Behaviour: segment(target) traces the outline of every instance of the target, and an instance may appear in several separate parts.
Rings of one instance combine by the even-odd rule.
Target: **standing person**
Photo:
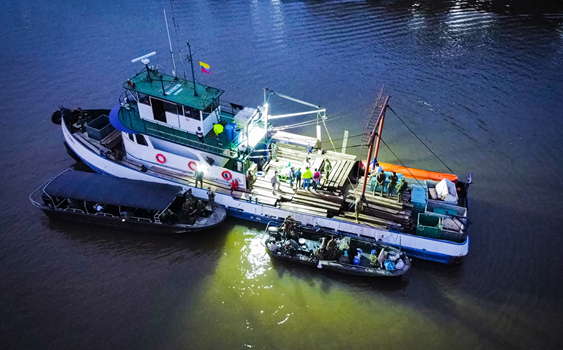
[[[392,175],[389,176],[388,193],[389,196],[392,196],[392,193],[397,184],[398,180],[398,175],[397,177],[395,170],[394,172],[393,170]]]
[[[307,167],[305,172],[304,172],[302,176],[303,180],[303,189],[307,188],[308,191],[310,188],[310,183],[313,176],[313,174],[309,168]]]
[[[397,193],[398,197],[397,200],[398,202],[402,201],[402,195],[406,190],[408,186],[407,180],[406,182],[404,178],[401,178],[397,188]]]
[[[321,177],[320,173],[316,167],[313,176],[313,186],[315,191],[317,190],[317,186],[320,185],[320,181]]]
[[[218,144],[218,145],[222,145],[220,137],[220,135],[223,131],[224,129],[223,125],[216,123],[215,123],[213,127],[213,130],[216,136],[216,137]]]
[[[356,223],[359,223],[359,216],[363,209],[363,204],[361,198],[361,197],[357,196],[354,204],[355,208],[355,215]]]
[[[301,187],[301,179],[302,177],[301,168],[300,168],[295,171],[296,189]]]
[[[208,206],[210,207],[210,211],[211,209],[212,211],[215,206],[214,198],[215,196],[214,192],[211,189],[211,187],[208,187],[207,193],[208,197]]]
[[[201,127],[198,126],[196,133],[196,135],[200,141],[200,142],[205,143],[204,140],[204,135],[202,129],[201,131]]]
[[[189,199],[186,199],[182,205],[182,212],[188,222],[189,222],[190,218],[189,216],[193,209],[192,203],[191,203]]]
[[[233,179],[230,184],[231,186],[231,196],[233,193],[233,191],[238,190],[238,181],[237,179]]]
[[[278,172],[277,169],[271,179],[272,189],[273,189],[272,192],[275,196],[275,193],[276,189],[279,190],[280,184],[280,182],[278,178]]]
[[[304,164],[303,164],[306,169],[311,167],[310,158],[307,156],[304,162]]]
[[[203,188],[203,184],[202,183],[204,175],[204,172],[199,170],[199,168],[196,168],[194,175],[195,175],[195,185],[196,189],[199,181],[201,188]]]
[[[327,186],[328,184],[328,180],[331,169],[332,171],[332,166],[329,160],[330,159],[325,159],[324,164],[324,185]]]
[[[386,177],[386,175],[384,171],[382,169],[376,176],[377,184],[375,189],[374,187],[374,195],[377,188],[377,185],[381,186],[381,196],[383,196],[384,192],[384,188]]]
[[[293,185],[295,178],[295,171],[293,167],[290,167],[289,176],[290,184],[290,186],[293,190]]]
[[[247,189],[252,192],[254,180],[254,177],[251,170],[248,170],[246,179],[247,181]]]

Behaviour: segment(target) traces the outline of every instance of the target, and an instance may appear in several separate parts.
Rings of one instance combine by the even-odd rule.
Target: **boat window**
[[[135,142],[133,134],[128,133],[128,136],[131,141]]]
[[[210,114],[211,113],[203,113],[203,120],[206,120],[207,118]]]
[[[147,143],[143,135],[139,134],[136,135],[137,143],[141,145],[147,146]]]
[[[212,101],[212,103],[205,108],[204,112],[209,113],[213,112],[219,105],[219,99],[216,99]]]
[[[184,107],[184,114],[185,116],[196,120],[200,120],[200,111],[191,107],[185,106]]]
[[[138,93],[138,100],[139,102],[150,106],[150,99],[148,95],[142,93]]]
[[[164,102],[164,110],[167,112],[175,114],[178,114],[178,105],[172,103],[166,102]]]

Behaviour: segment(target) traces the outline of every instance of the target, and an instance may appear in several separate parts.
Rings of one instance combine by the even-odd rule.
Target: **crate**
[[[108,115],[101,115],[101,116],[90,122],[86,126],[86,130],[89,137],[96,140],[100,141],[115,129],[110,123]]]
[[[413,205],[422,206],[426,206],[427,198],[427,191],[425,186],[421,185],[414,184],[412,187],[411,198],[411,202]]]
[[[419,235],[425,237],[439,239],[441,234],[442,228],[442,218],[438,216],[420,213],[418,215],[418,220],[416,232],[418,236]]]

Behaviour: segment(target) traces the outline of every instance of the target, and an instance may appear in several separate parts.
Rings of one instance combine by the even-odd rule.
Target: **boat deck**
[[[263,175],[258,177],[251,190],[239,190],[232,192],[227,183],[204,179],[203,188],[211,187],[214,192],[230,195],[237,199],[285,209],[302,213],[327,217],[335,217],[343,221],[355,222],[353,203],[356,195],[361,191],[361,179],[359,185],[351,184],[350,174],[356,162],[355,156],[329,151],[307,153],[307,147],[277,143],[276,158],[263,166]],[[78,140],[94,152],[102,155],[123,166],[140,171],[144,170],[147,174],[184,185],[195,186],[195,179],[193,173],[169,169],[156,165],[148,166],[123,154],[120,132],[113,132],[100,141],[88,137],[87,133],[77,131],[73,134]],[[359,218],[360,223],[375,227],[409,232],[412,228],[411,207],[408,202],[409,192],[407,192],[400,203],[395,199],[366,193],[367,204]],[[307,156],[312,169],[323,169],[323,162],[328,159],[331,163],[332,169],[327,179],[321,178],[321,185],[316,191],[311,184],[310,190],[290,186],[288,177],[280,176],[280,189],[273,192],[270,180],[276,170],[281,174],[288,165],[304,169]]]

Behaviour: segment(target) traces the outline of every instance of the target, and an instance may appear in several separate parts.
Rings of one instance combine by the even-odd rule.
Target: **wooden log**
[[[308,214],[316,215],[327,216],[327,211],[323,209],[314,208],[298,204],[284,203],[280,203],[280,207],[284,209],[292,210]]]
[[[363,225],[384,229],[388,229],[386,225],[379,224],[374,222],[370,220],[366,220],[360,215],[359,219],[359,223]],[[356,222],[354,214],[348,213],[347,212],[344,216],[341,215],[337,218],[339,218],[339,220],[356,223]]]

